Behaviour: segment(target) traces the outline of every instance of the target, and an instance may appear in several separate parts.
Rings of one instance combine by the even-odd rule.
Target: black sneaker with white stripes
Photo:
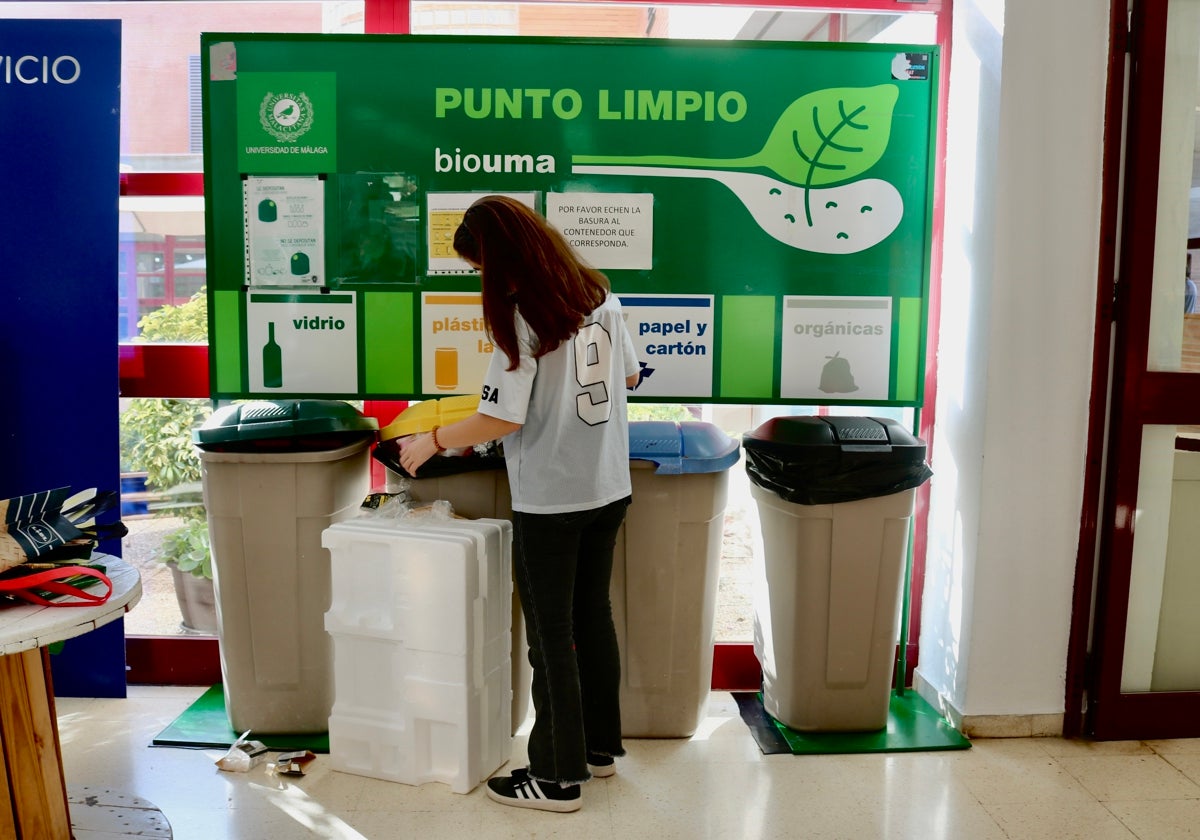
[[[580,785],[576,784],[563,787],[557,783],[539,781],[529,777],[527,769],[516,769],[511,775],[492,778],[487,781],[487,794],[491,799],[506,805],[556,812],[573,812],[581,807]]]

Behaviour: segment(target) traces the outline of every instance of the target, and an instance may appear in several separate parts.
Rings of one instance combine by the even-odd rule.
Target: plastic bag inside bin
[[[931,477],[932,473],[925,461],[926,445],[899,423],[887,418],[802,416],[773,418],[742,437],[748,473],[753,484],[774,492],[787,502],[810,505],[839,503],[889,495],[919,486]]]
[[[407,472],[400,464],[401,442],[407,440],[410,436],[380,441],[371,454],[374,459],[399,475],[417,479],[433,478],[481,470],[506,468],[501,442],[493,441],[470,448],[458,455],[438,455],[431,458],[419,467],[415,476]]]

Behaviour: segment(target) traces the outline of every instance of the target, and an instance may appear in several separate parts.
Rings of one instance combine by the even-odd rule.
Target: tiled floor
[[[1200,837],[1200,740],[1094,743],[1046,739],[979,740],[963,751],[845,756],[762,756],[728,693],[713,693],[700,732],[688,740],[630,740],[615,777],[586,784],[581,812],[564,815],[509,809],[489,801],[481,788],[462,796],[437,783],[414,787],[334,772],[320,755],[304,778],[284,780],[267,774],[262,766],[242,775],[220,772],[213,764],[223,751],[149,747],[150,741],[201,693],[201,688],[132,686],[127,700],[58,698],[59,723],[68,789],[88,787],[127,793],[153,804],[167,817],[177,840],[260,840],[311,837],[382,840],[397,838],[492,840],[498,838],[661,840],[807,838],[954,840],[1141,838],[1147,840]],[[129,835],[91,834],[77,840],[116,840]],[[518,734],[513,758],[521,762],[524,739]]]

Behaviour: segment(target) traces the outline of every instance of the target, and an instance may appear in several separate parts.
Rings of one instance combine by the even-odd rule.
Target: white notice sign
[[[424,394],[471,394],[479,392],[490,361],[493,347],[487,338],[482,315],[482,296],[478,293],[423,293],[421,307],[422,337],[421,387]]]
[[[358,375],[356,293],[302,294],[251,292],[246,308],[246,346],[250,392],[266,394],[276,392],[299,393],[349,393],[357,391]]]
[[[598,269],[651,269],[653,257],[653,195],[646,193],[549,193],[546,197],[546,217],[564,236],[588,264]]]
[[[816,399],[835,404],[839,395],[854,400],[888,400],[889,392],[892,321],[890,297],[823,297],[789,296],[784,298],[781,350],[780,395],[785,398]]]
[[[714,305],[713,296],[679,295],[640,295],[620,294],[620,298],[627,328],[633,341],[641,367],[641,380],[634,394],[640,396],[682,397],[687,396],[708,396],[712,395]]]
[[[246,256],[246,284],[252,286],[322,286],[325,282],[324,249],[324,184],[317,176],[285,177],[264,177],[250,176],[243,182]]]

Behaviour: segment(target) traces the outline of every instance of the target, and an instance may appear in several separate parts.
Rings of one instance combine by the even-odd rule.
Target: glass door
[[[1200,539],[1200,323],[1191,266],[1200,267],[1200,0],[1142,0],[1135,2],[1131,28],[1131,65],[1120,267],[1115,312],[1116,323],[1106,488],[1100,527],[1099,571],[1086,722],[1087,733],[1101,739],[1200,737]]]

